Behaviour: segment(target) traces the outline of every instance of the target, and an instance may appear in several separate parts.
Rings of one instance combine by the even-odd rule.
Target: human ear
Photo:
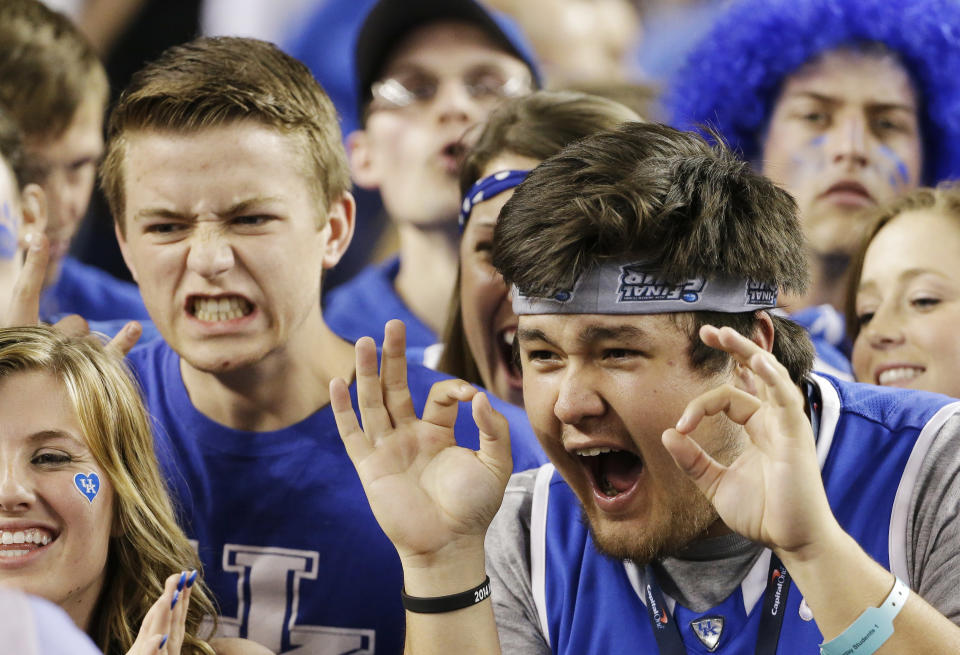
[[[332,203],[328,212],[327,225],[323,228],[328,231],[328,238],[326,243],[322,262],[324,269],[332,268],[338,263],[352,240],[355,227],[355,215],[356,203],[351,193],[345,191],[340,197]]]
[[[47,225],[47,202],[45,193],[39,185],[31,183],[26,185],[21,192],[21,210],[23,218],[23,227],[20,232],[19,239],[21,249],[27,248],[26,233],[43,233]]]
[[[369,135],[365,130],[357,130],[348,135],[346,142],[346,149],[354,183],[359,187],[369,190],[378,190],[379,182],[376,176]]]
[[[767,311],[758,311],[754,314],[756,321],[751,340],[766,351],[772,352],[775,336],[775,330],[772,319]]]

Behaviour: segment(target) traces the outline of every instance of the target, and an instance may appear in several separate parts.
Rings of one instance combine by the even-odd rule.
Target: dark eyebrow
[[[518,342],[533,341],[542,341],[553,345],[549,338],[548,339],[543,331],[539,329],[522,328],[517,331],[517,338]]]
[[[612,327],[600,326],[588,326],[577,338],[583,343],[591,343],[603,340],[644,340],[648,338],[647,332],[638,327],[631,325],[621,325]]]
[[[916,112],[916,107],[913,105],[899,103],[877,102],[868,102],[867,105],[871,111],[891,111],[895,110],[904,111],[911,113]],[[787,95],[794,97],[805,97],[827,104],[834,105],[841,104],[841,100],[835,97],[822,94],[810,91],[796,91]]]

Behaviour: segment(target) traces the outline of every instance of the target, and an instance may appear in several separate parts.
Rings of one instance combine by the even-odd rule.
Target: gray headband
[[[658,271],[645,262],[603,263],[581,275],[571,290],[559,291],[551,297],[524,296],[513,286],[513,310],[515,314],[648,314],[706,311],[738,313],[776,307],[777,287],[773,284],[735,277],[690,278],[676,283],[666,283]]]

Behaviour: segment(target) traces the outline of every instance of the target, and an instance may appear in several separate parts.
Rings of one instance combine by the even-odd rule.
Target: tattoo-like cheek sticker
[[[906,186],[908,182],[909,174],[905,162],[891,149],[884,145],[879,145],[878,150],[895,170],[888,173],[888,182],[890,186],[896,189],[900,189]]]
[[[81,473],[75,474],[74,481],[76,487],[88,500],[91,504],[98,493],[100,488],[100,481],[98,476],[95,472],[91,472],[85,475]]]
[[[5,202],[0,205],[0,259],[10,260],[14,258],[18,250],[18,240],[13,215],[9,203]]]

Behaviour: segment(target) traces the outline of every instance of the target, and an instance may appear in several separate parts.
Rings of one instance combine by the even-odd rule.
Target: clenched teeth
[[[192,314],[201,321],[212,322],[231,320],[243,317],[252,311],[252,305],[246,300],[237,296],[226,298],[193,298],[191,310]]]
[[[912,379],[920,375],[924,370],[920,368],[910,367],[901,367],[886,370],[880,373],[878,377],[878,384],[883,385],[891,384],[900,381]]]
[[[4,545],[21,544],[27,543],[43,546],[49,544],[52,539],[51,535],[44,529],[28,529],[15,531],[6,530],[0,531],[0,544]]]

